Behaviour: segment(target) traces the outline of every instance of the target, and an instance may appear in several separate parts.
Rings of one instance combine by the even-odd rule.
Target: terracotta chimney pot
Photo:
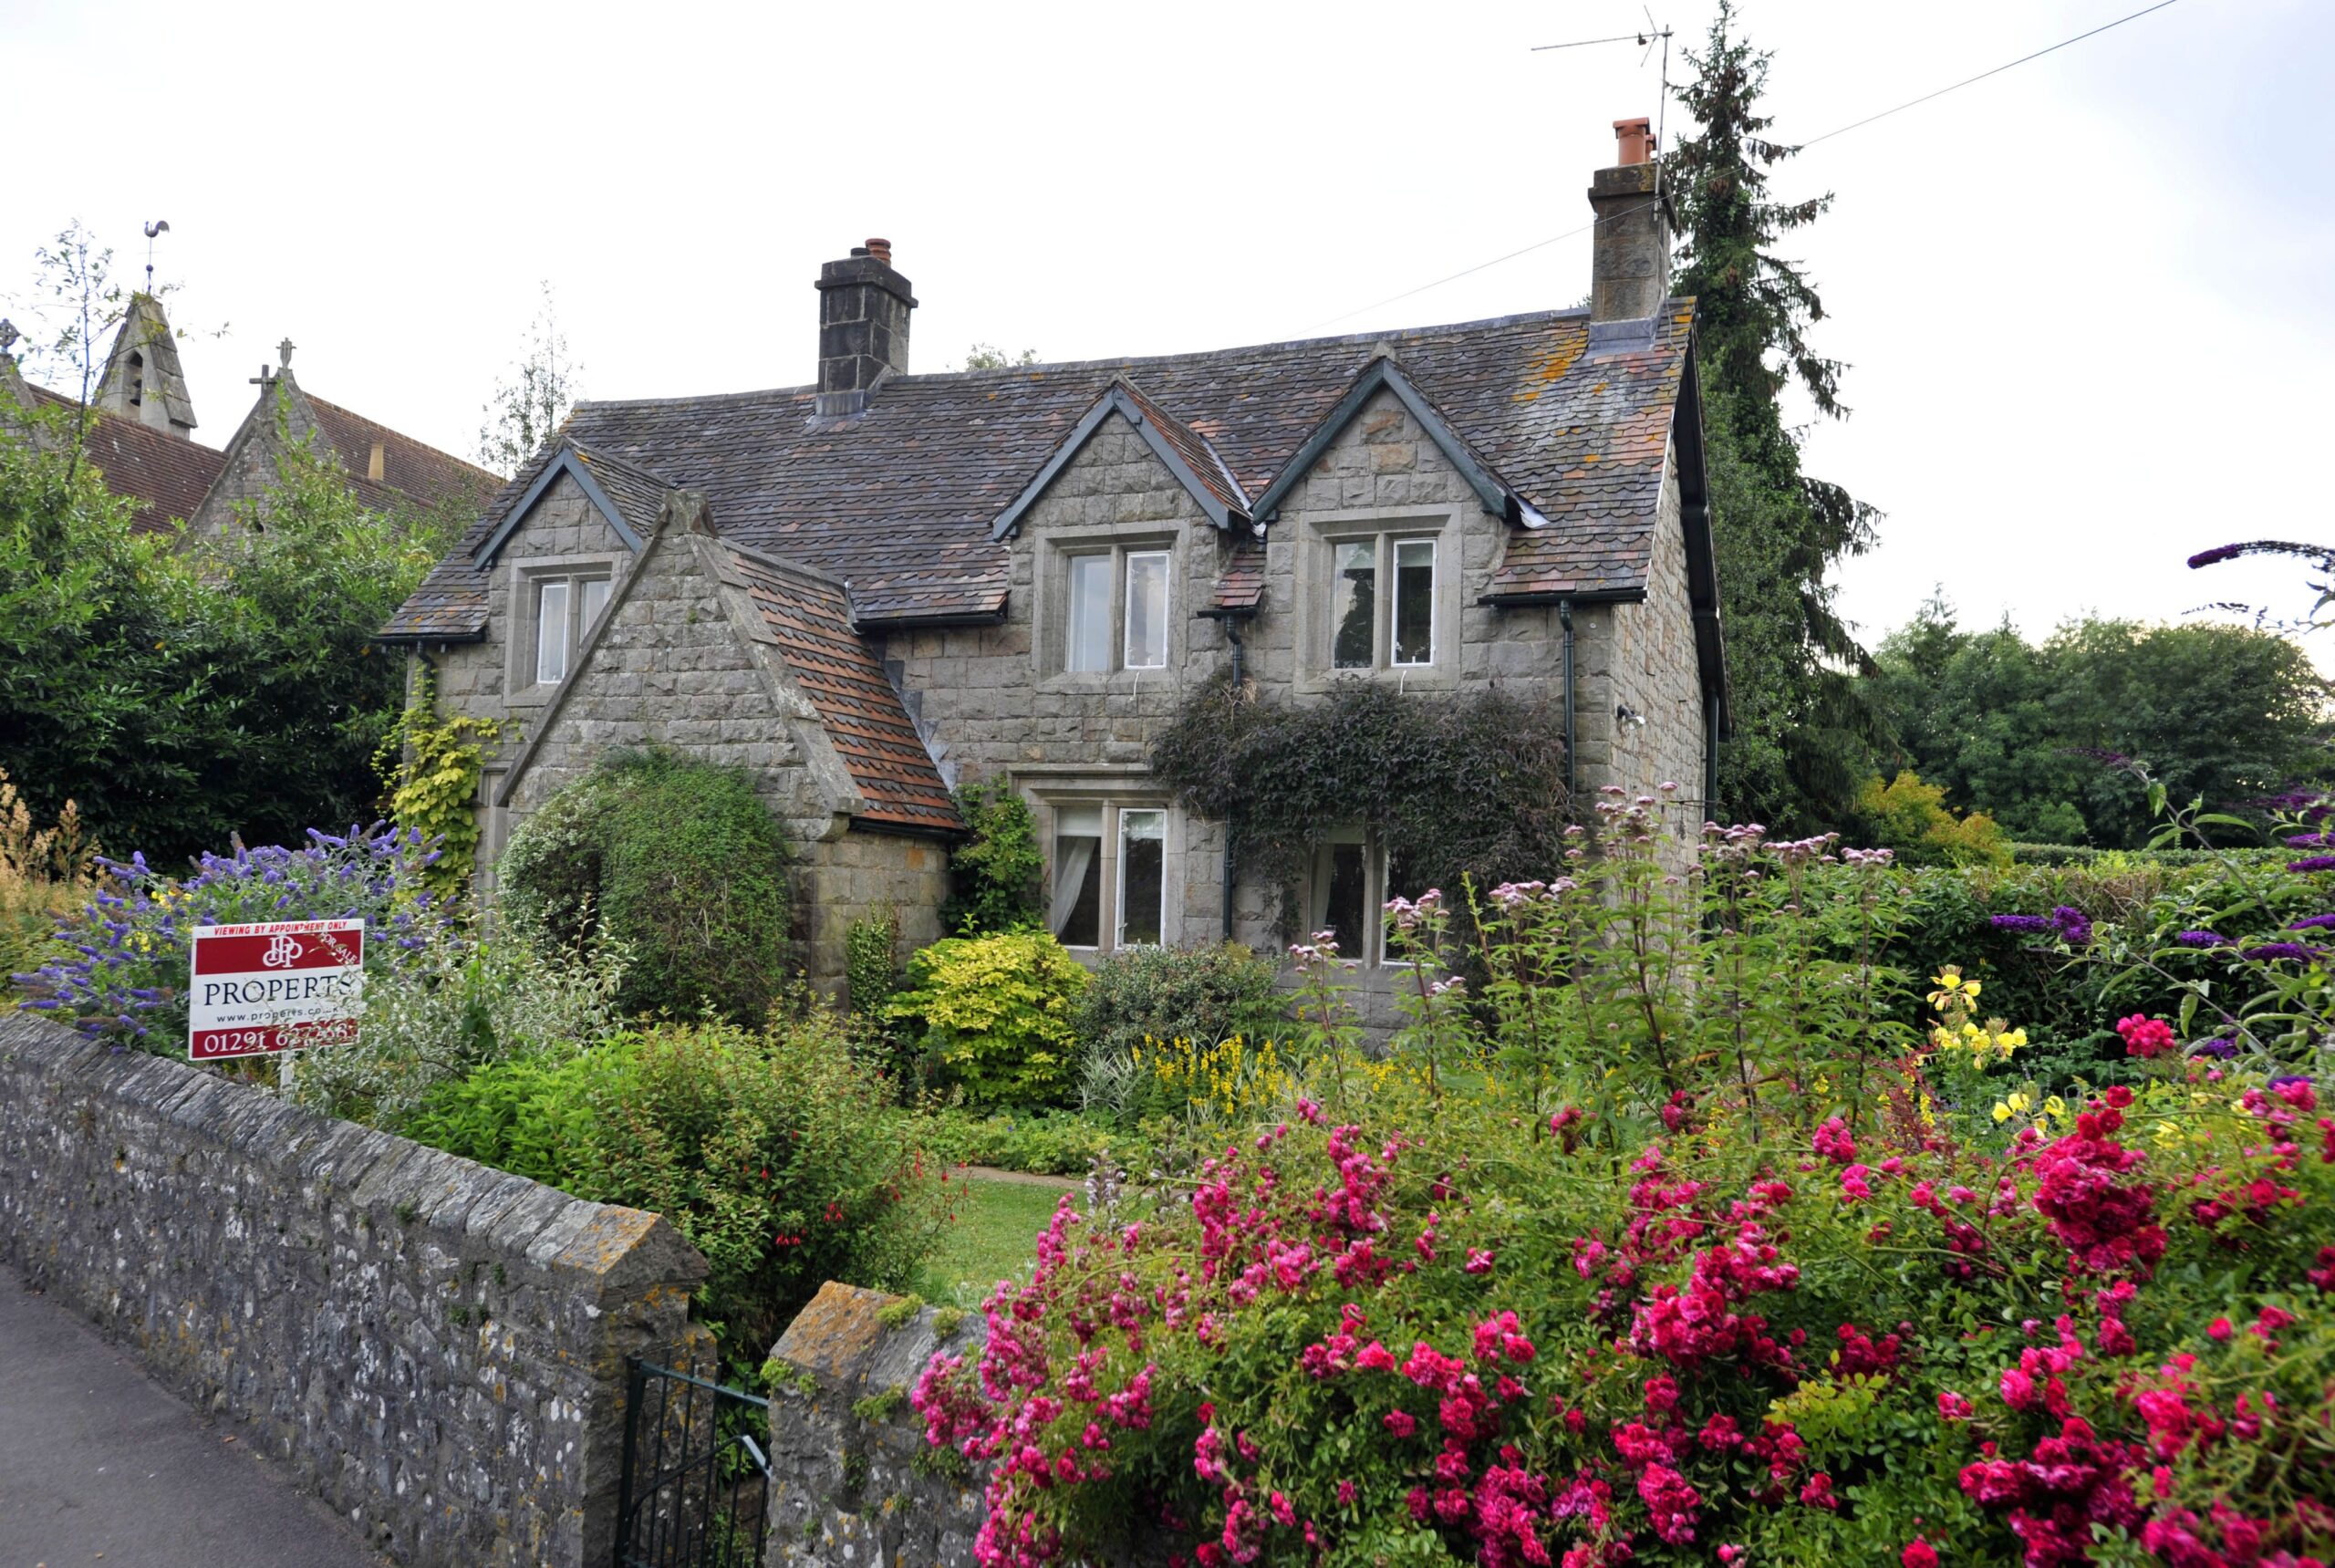
[[[890,264],[892,257],[892,246],[888,239],[871,237],[866,241],[865,248],[869,254],[887,265]]]
[[[1614,127],[1619,146],[1618,166],[1627,166],[1646,163],[1655,151],[1650,119],[1645,117],[1614,121]]]

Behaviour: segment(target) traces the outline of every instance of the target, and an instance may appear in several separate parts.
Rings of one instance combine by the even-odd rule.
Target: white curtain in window
[[[1098,850],[1103,828],[1103,814],[1100,805],[1068,805],[1056,809],[1056,857],[1048,911],[1049,932],[1060,937],[1074,910]]]
[[[1099,837],[1066,836],[1057,836],[1057,857],[1048,914],[1049,930],[1059,939],[1076,906],[1100,842]]]

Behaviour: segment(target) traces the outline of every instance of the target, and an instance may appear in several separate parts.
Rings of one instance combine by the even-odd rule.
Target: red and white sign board
[[[362,1000],[363,920],[355,919],[194,927],[190,990],[190,1057],[197,1062],[348,1043],[355,1040]]]

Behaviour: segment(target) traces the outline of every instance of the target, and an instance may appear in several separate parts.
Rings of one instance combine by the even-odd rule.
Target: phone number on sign
[[[358,1031],[355,1020],[337,1020],[313,1023],[234,1030],[208,1030],[197,1032],[192,1042],[192,1054],[198,1059],[272,1053],[347,1044],[355,1041]]]

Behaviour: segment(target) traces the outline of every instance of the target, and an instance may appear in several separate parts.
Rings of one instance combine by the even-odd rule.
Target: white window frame
[[[507,663],[510,700],[520,702],[545,700],[575,673],[584,640],[613,598],[619,566],[612,556],[548,557],[516,561],[514,566],[509,658]],[[541,606],[545,588],[559,588],[564,598],[560,673],[556,680],[542,680],[544,646]],[[589,619],[586,613],[587,597],[598,601]],[[604,591],[595,596],[588,589],[605,584]]]
[[[1053,546],[1055,562],[1047,574],[1052,580],[1047,596],[1060,606],[1050,617],[1058,624],[1040,640],[1050,649],[1041,662],[1041,670],[1090,679],[1130,672],[1144,674],[1168,670],[1178,658],[1177,553],[1174,539],[1116,540],[1106,538],[1061,542]],[[1073,660],[1084,627],[1074,587],[1080,562],[1108,558],[1108,625],[1099,639],[1106,651],[1103,668],[1078,668]],[[1130,612],[1130,585],[1137,561],[1158,560],[1161,580],[1158,662],[1137,664],[1133,659],[1136,622]]]
[[[1074,812],[1100,812],[1100,833],[1095,850],[1095,875],[1099,877],[1095,944],[1064,942],[1074,953],[1097,957],[1149,942],[1125,943],[1126,818],[1132,815],[1157,815],[1160,820],[1161,868],[1158,945],[1172,945],[1178,935],[1174,918],[1179,835],[1175,813],[1169,804],[1153,795],[1105,796],[1082,792],[1047,797],[1047,897],[1051,905],[1061,861],[1064,818]]]

